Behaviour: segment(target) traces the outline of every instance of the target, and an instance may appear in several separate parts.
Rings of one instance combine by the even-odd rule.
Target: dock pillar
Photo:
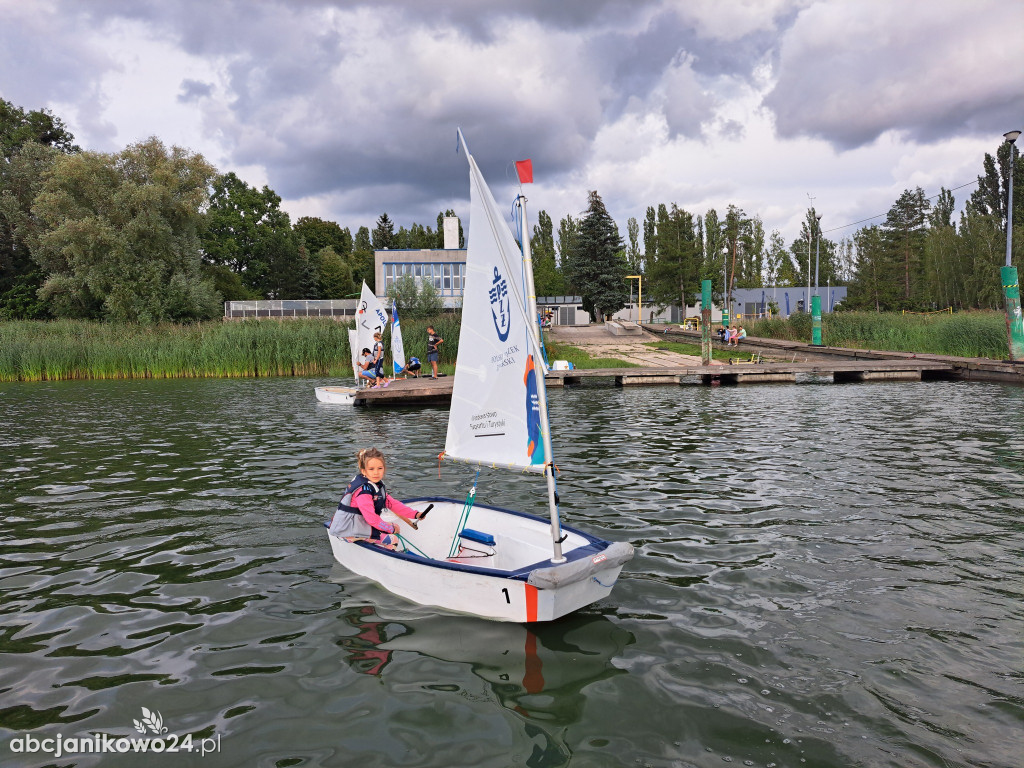
[[[701,328],[701,364],[705,366],[710,365],[712,357],[711,326],[711,280],[702,280]]]
[[[1005,301],[1009,360],[1014,361],[1024,360],[1024,324],[1021,307],[1017,268],[1012,266],[1003,266],[1001,270],[1001,280]]]
[[[821,299],[820,295],[815,294],[811,299],[812,323],[812,339],[811,344],[814,346],[822,346],[822,326]]]

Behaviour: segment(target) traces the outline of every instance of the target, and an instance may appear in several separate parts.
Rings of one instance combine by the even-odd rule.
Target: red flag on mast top
[[[527,160],[515,161],[516,168],[520,183],[532,183],[533,179],[532,160],[528,159]]]

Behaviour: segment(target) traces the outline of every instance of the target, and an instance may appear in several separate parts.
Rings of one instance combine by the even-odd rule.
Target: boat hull
[[[553,564],[543,556],[545,535],[550,558],[549,522],[531,515],[477,504],[473,507],[470,523],[475,528],[486,528],[494,535],[493,547],[470,542],[458,547],[455,556],[448,557],[463,503],[446,499],[424,499],[407,502],[420,510],[432,503],[435,507],[416,532],[403,525],[402,535],[411,546],[407,552],[393,552],[361,540],[355,542],[327,534],[337,562],[355,573],[371,579],[389,591],[412,602],[493,620],[525,623],[551,621],[607,597],[626,562],[632,555],[632,545],[602,541],[576,530],[562,527],[569,545],[566,564]]]
[[[356,395],[358,391],[355,387],[316,387],[315,392],[318,401],[328,403],[349,405],[353,404]]]

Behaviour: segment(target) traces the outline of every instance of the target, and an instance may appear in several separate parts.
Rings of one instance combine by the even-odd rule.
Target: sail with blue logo
[[[392,307],[391,345],[393,362],[393,370],[395,377],[405,369],[406,365],[404,349],[404,345],[396,300],[393,300]]]
[[[467,150],[470,169],[470,215],[459,349],[444,457],[466,462],[544,472],[544,433],[547,429],[537,403],[538,374],[533,361],[542,359],[531,334],[524,293],[522,252],[476,163]]]

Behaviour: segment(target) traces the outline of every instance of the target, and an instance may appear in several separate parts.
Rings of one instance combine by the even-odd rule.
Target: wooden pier
[[[387,388],[362,388],[354,398],[353,405],[371,407],[422,406],[439,406],[448,407],[451,401],[454,377],[449,376],[436,379],[428,377],[398,379],[390,382]]]
[[[815,362],[722,364],[669,367],[593,369],[549,372],[545,378],[546,386],[557,388],[581,383],[585,380],[605,380],[619,387],[662,385],[711,384],[796,383],[799,378],[830,376],[836,382],[891,381],[913,381],[961,378],[952,363],[911,359],[858,361],[828,360]],[[363,389],[355,396],[354,405],[369,407],[424,406],[448,406],[451,400],[454,377],[449,376],[435,380],[428,378],[398,380],[391,382],[387,388]]]
[[[857,361],[826,360],[811,362],[788,362],[723,364],[648,368],[628,368],[552,371],[546,377],[547,386],[556,387],[580,383],[585,379],[613,379],[616,386],[675,385],[690,383],[711,384],[716,382],[727,384],[766,383],[770,382],[795,383],[799,376],[813,377],[830,376],[836,382],[875,381],[920,381],[924,379],[947,379],[956,378],[954,366],[947,362],[912,360]]]

